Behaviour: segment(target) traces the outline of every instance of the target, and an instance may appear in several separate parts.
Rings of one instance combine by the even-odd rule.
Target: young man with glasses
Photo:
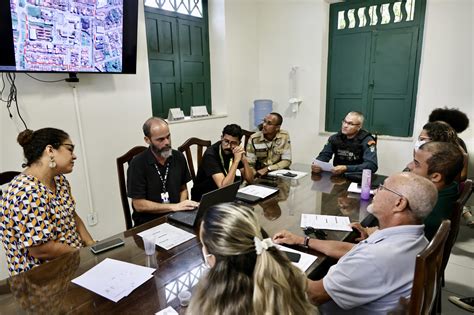
[[[280,129],[283,119],[279,113],[273,112],[267,115],[266,115],[263,121],[261,131],[254,133],[249,139],[246,150],[248,159],[255,176],[263,176],[272,171],[287,168],[291,165],[291,145],[289,133],[287,131]]]
[[[437,200],[437,191],[435,185],[424,177],[411,173],[397,173],[389,177],[376,193],[371,204],[367,210],[377,218],[380,226],[379,230],[357,244],[338,241],[316,239],[293,234],[287,231],[282,231],[274,235],[273,239],[275,243],[306,246],[338,260],[337,264],[333,265],[323,279],[316,281],[308,280],[307,294],[311,301],[319,306],[320,314],[386,314],[398,305],[400,297],[405,297],[410,295],[413,282],[416,255],[424,249],[428,243],[424,235],[423,221],[430,213]]]
[[[193,200],[200,201],[203,194],[230,184],[241,179],[237,175],[237,170],[239,170],[247,182],[253,181],[253,175],[246,157],[244,148],[241,146],[242,130],[240,126],[235,124],[230,124],[225,127],[222,132],[221,140],[215,143],[205,151],[202,160],[201,166],[199,167],[191,194]]]
[[[353,111],[348,113],[342,121],[341,129],[337,134],[333,135],[329,138],[327,143],[319,154],[315,159],[325,162],[329,162],[334,154],[332,174],[339,175],[345,173],[361,173],[363,169],[370,169],[374,174],[378,168],[376,146],[376,141],[370,133],[363,129],[364,117],[362,113]],[[319,173],[323,170],[317,164],[313,164],[311,168],[313,173]]]

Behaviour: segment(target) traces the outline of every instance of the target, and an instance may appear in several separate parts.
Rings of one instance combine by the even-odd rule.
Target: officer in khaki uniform
[[[273,112],[265,116],[262,126],[262,130],[253,134],[249,140],[246,148],[248,161],[256,176],[262,176],[271,171],[288,168],[291,164],[291,147],[289,133],[286,131],[280,129],[283,119],[280,114]]]

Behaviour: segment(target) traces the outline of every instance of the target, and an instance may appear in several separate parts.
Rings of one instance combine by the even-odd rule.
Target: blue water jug
[[[272,100],[266,99],[261,99],[259,100],[255,100],[254,103],[254,127],[256,127],[260,124],[261,124],[265,116],[272,112],[272,104],[273,104]]]

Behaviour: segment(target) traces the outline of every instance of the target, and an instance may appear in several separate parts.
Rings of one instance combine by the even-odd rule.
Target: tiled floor
[[[461,297],[474,296],[474,228],[469,228],[462,222],[457,240],[454,246],[445,272],[446,284],[442,291],[442,314],[451,315],[457,315],[472,314],[472,313],[465,311],[448,301],[448,297],[451,295],[456,295]],[[472,196],[470,201],[474,201]]]

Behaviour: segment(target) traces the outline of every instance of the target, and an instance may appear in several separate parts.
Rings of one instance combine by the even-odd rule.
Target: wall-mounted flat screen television
[[[102,73],[136,73],[137,35],[138,0],[0,0],[0,72],[35,72]]]

